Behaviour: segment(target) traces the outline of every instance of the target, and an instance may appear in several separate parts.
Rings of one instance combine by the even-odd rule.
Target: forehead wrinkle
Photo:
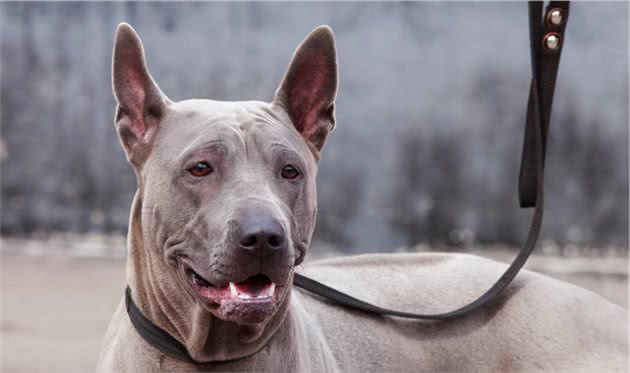
[[[235,134],[233,135],[235,136],[231,136],[231,138],[236,138],[238,143],[239,143],[242,148],[246,149],[246,145],[243,133],[237,125],[233,125],[231,126],[226,126],[226,130],[230,131]]]
[[[192,131],[189,136],[193,138],[178,155],[182,156],[197,149],[206,148],[211,147],[219,143],[227,143],[236,147],[244,146],[243,135],[238,126],[238,119],[236,113],[226,113],[210,115],[210,118],[206,117],[203,121],[199,121],[191,128],[189,127]]]
[[[270,125],[279,122],[277,117],[276,117],[272,111],[268,110],[256,110],[249,113],[256,123]]]
[[[262,145],[259,140],[259,136],[256,136],[256,131],[249,131],[250,142],[254,144],[253,145],[254,149],[258,151],[263,158],[266,158],[264,153],[264,149]],[[246,155],[249,159],[250,154],[249,149],[249,147],[246,140],[245,150],[246,148]],[[261,123],[254,122],[250,128],[252,128],[259,125]]]
[[[310,159],[304,154],[311,154],[302,137],[293,127],[282,122],[276,114],[276,112],[266,107],[248,113],[253,120],[248,129],[251,129],[253,140],[255,147],[261,150],[264,156],[264,149],[272,149],[277,147],[290,152],[299,158],[303,166],[309,171],[311,170]],[[256,136],[258,131],[265,131],[268,136]]]
[[[197,150],[202,149],[208,149],[222,145],[227,141],[220,139],[216,139],[203,142],[198,142],[194,141],[189,144],[182,150],[178,156],[180,159],[185,157],[189,154]]]
[[[298,155],[301,159],[302,158],[296,148],[291,144],[289,144],[283,143],[276,140],[269,144],[269,148],[271,149],[276,148],[280,148],[281,150],[285,150]]]

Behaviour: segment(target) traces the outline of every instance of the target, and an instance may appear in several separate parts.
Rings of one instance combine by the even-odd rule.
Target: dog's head
[[[189,294],[218,318],[243,324],[257,324],[269,319],[286,299],[291,287],[294,266],[302,262],[313,232],[316,212],[315,180],[319,155],[326,138],[334,125],[334,102],[337,86],[336,53],[332,31],[326,26],[317,27],[298,47],[271,103],[255,101],[226,102],[197,99],[173,102],[162,93],[148,71],[140,38],[128,24],[121,24],[117,30],[113,59],[113,89],[118,104],[115,122],[125,153],[137,174],[144,248],[165,262],[169,272],[163,276],[179,283]]]

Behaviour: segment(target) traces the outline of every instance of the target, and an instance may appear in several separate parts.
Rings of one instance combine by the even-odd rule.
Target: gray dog
[[[161,353],[141,338],[132,325],[122,301],[108,328],[97,368],[101,372],[204,371],[334,372],[365,371],[508,371],[627,372],[627,312],[589,291],[525,270],[496,302],[471,315],[446,323],[419,322],[368,315],[328,303],[292,287],[293,271],[304,258],[312,236],[316,213],[315,181],[320,152],[335,123],[334,104],[337,88],[337,64],[333,32],[325,25],[314,30],[297,49],[271,103],[257,101],[225,102],[198,99],[172,102],[160,90],[146,68],[141,40],[130,26],[122,23],[117,30],[113,59],[113,89],[118,104],[115,121],[123,148],[136,174],[138,188],[132,205],[129,229],[127,278],[135,303],[147,318],[185,345],[190,355],[202,365],[189,364]],[[468,302],[488,288],[504,272],[506,265],[467,254],[422,254],[368,255],[313,262],[301,269],[305,274],[367,301],[383,306],[413,312],[444,312]]]

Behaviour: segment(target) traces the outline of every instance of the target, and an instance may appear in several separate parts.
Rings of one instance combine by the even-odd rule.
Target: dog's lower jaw
[[[182,290],[182,285],[172,267],[167,263],[157,247],[151,247],[152,239],[145,239],[140,218],[150,218],[150,216],[142,216],[142,204],[137,192],[132,207],[128,243],[127,279],[136,303],[144,315],[155,324],[166,331],[185,345],[189,353],[198,362],[218,362],[237,359],[249,356],[260,350],[284,324],[290,303],[290,295],[288,290],[282,302],[278,304],[276,312],[265,322],[252,325],[240,325],[234,322],[221,320],[210,313],[190,296],[187,292]]]

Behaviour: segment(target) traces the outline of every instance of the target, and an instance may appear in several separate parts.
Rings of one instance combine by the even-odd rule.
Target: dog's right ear
[[[146,66],[144,51],[140,38],[131,26],[122,22],[117,28],[113,53],[112,75],[113,91],[118,104],[115,119],[117,129],[128,159],[132,165],[139,166],[145,161],[150,151],[160,120],[164,114],[168,99],[161,91],[151,76]]]

